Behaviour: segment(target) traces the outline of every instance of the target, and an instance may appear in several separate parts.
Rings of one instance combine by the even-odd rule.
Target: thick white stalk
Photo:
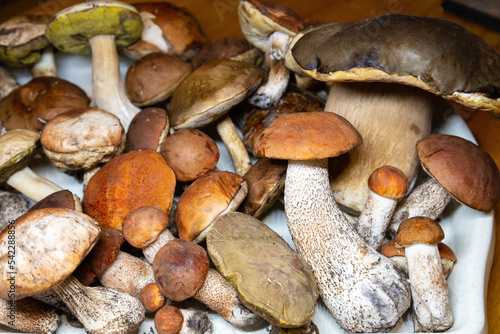
[[[112,35],[98,35],[89,39],[92,52],[92,82],[93,98],[97,107],[112,113],[119,118],[123,127],[127,130],[132,119],[141,109],[133,105],[127,97],[121,77],[118,56],[115,43],[115,37]]]
[[[29,167],[26,167],[21,170],[15,173],[8,179],[6,183],[34,201],[37,202],[51,194],[58,191],[63,190],[62,188],[50,181],[46,179],[41,177],[33,172]]]
[[[406,276],[396,264],[379,253],[362,239],[335,202],[328,178],[328,163],[327,159],[308,161],[289,161],[288,165],[285,188],[285,210],[291,235],[295,246],[314,272],[322,299],[333,316],[344,330],[351,332],[387,331],[391,329],[410,305],[410,290]]]
[[[57,77],[58,73],[57,72],[56,64],[54,55],[54,51],[52,46],[47,46],[44,50],[41,55],[40,60],[33,65],[31,71],[33,78],[46,76],[53,77]]]

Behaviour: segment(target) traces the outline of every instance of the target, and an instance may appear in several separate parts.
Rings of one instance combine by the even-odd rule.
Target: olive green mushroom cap
[[[32,157],[38,152],[41,147],[40,142],[40,133],[31,130],[21,129],[15,129],[7,132],[0,137],[0,183],[4,183],[16,172],[24,168],[30,162]]]
[[[131,5],[118,1],[95,0],[95,1],[83,2],[67,8],[57,13],[48,25],[46,35],[48,40],[58,49],[64,52],[82,55],[91,55],[88,39],[98,35],[114,35],[117,48],[121,49],[133,43],[140,37],[142,30],[142,22],[138,11]]]
[[[236,289],[241,300],[245,306],[271,323],[280,327],[290,328],[302,326],[312,319],[319,294],[315,279],[309,267],[302,257],[297,253],[275,232],[257,219],[239,212],[233,212],[221,216],[215,221],[212,229],[207,236],[207,247],[210,257],[219,271]]]
[[[360,81],[392,82],[418,87],[442,97],[472,108],[487,111],[500,118],[500,53],[478,36],[461,26],[443,19],[394,14],[374,17],[359,21],[337,24],[327,24],[304,35],[293,45],[292,54],[296,62],[305,73],[321,81],[343,82]]]

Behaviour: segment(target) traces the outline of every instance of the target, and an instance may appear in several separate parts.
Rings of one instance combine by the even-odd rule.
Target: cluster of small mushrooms
[[[69,323],[91,333],[134,333],[149,315],[158,333],[212,333],[211,316],[219,316],[237,329],[250,331],[272,326],[271,332],[317,333],[312,319],[319,299],[345,332],[388,332],[409,312],[416,332],[446,331],[455,324],[446,281],[457,257],[446,243],[439,217],[452,198],[476,210],[491,211],[500,198],[500,172],[490,156],[473,142],[451,135],[431,133],[433,112],[459,105],[500,115],[500,54],[477,36],[454,23],[434,18],[394,15],[344,23],[309,24],[291,9],[258,0],[240,0],[237,13],[244,38],[230,37],[210,42],[192,14],[167,2],[129,4],[114,0],[92,0],[66,8],[52,17],[23,15],[0,24],[0,99],[0,121],[4,129],[0,138],[1,190],[0,217],[0,324],[29,333],[55,333],[63,313]],[[92,91],[90,96],[76,85],[57,76],[56,53],[75,54],[92,58]],[[83,198],[37,175],[30,167],[32,160],[40,157],[81,182]],[[273,205],[283,205],[294,248],[260,220]],[[32,80],[20,86],[8,69],[31,68]],[[385,20],[376,36],[363,36],[362,32],[376,20]],[[221,166],[218,138],[229,154],[233,166]],[[121,78],[119,55],[131,60],[125,78]],[[10,321],[8,308],[16,303],[16,322]]]

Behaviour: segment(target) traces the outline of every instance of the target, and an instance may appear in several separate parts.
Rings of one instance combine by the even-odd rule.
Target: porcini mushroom
[[[123,127],[127,129],[133,117],[140,109],[132,104],[127,96],[121,80],[117,50],[129,45],[138,39],[142,30],[142,23],[138,12],[133,6],[119,1],[101,1],[97,0],[76,4],[58,12],[48,24],[46,36],[50,43],[63,52],[84,55],[92,54],[92,95],[97,107],[112,113],[119,118]]]
[[[333,113],[319,111],[313,112],[288,114],[278,118],[266,129],[260,135],[254,147],[254,156],[288,160],[288,164],[285,185],[285,212],[290,233],[297,250],[304,258],[314,272],[322,299],[332,315],[343,329],[349,332],[387,331],[392,328],[410,305],[410,290],[405,273],[389,259],[381,255],[361,238],[334,200],[328,177],[328,157],[337,156],[350,150],[362,143],[362,138],[353,126],[342,117]]]
[[[438,223],[428,217],[414,217],[403,221],[399,227],[395,240],[398,244],[405,248],[405,255],[408,265],[408,272],[412,294],[412,301],[414,329],[419,332],[437,332],[445,331],[453,326],[454,319],[438,248],[438,244],[444,239],[444,232]]]

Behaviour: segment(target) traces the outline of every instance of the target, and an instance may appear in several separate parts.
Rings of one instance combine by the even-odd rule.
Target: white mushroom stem
[[[33,65],[31,71],[33,78],[47,76],[54,77],[58,76],[55,59],[54,54],[54,50],[52,46],[48,46],[42,51],[40,60]]]
[[[419,216],[427,217],[436,220],[451,200],[450,194],[434,179],[429,179],[429,180],[412,190],[408,196],[397,206],[392,216],[387,232],[387,233],[392,239],[396,234],[401,222],[406,219]]]
[[[226,114],[216,122],[216,129],[218,133],[226,147],[229,153],[235,169],[235,172],[240,175],[244,175],[251,167],[252,165],[250,157],[241,138],[241,137],[229,115]]]
[[[118,55],[116,48],[114,35],[98,35],[89,39],[92,52],[92,82],[93,98],[97,107],[112,113],[119,118],[125,130],[127,130],[132,119],[141,109],[133,105],[127,97],[121,77]]]
[[[405,254],[408,264],[408,271],[409,275],[413,301],[414,323],[415,331],[420,332],[427,332],[444,331],[452,327],[454,321],[443,270],[437,244],[416,243],[409,246],[405,247]]]
[[[15,173],[8,179],[6,183],[23,194],[31,199],[36,202],[55,192],[59,191],[63,189],[54,183],[34,173],[29,167],[26,167],[21,170]]]
[[[396,200],[383,197],[370,190],[368,198],[358,219],[356,226],[357,231],[366,242],[376,249],[379,249],[382,244],[393,213],[397,204]]]
[[[41,303],[31,298],[24,298],[19,300],[7,301],[0,299],[0,324],[19,331],[29,333],[55,333],[61,322],[61,318],[55,309],[47,305]]]
[[[364,332],[389,331],[397,322],[410,305],[410,290],[406,276],[394,262],[379,253],[362,239],[335,202],[329,183],[327,159],[306,161],[289,161],[288,165],[285,188],[285,211],[291,236],[298,251],[305,259],[314,273],[322,299],[332,315],[343,329],[349,332]]]
[[[6,96],[15,89],[19,86],[17,81],[15,77],[6,69],[2,66],[0,66],[0,99],[1,99]]]
[[[284,62],[284,60],[291,38],[288,34],[276,31],[269,38],[268,45],[265,54],[265,58],[264,65],[269,69],[268,74],[267,81],[259,87],[255,93],[250,97],[249,102],[254,105],[262,109],[267,109],[277,103],[284,93],[288,85],[290,73]]]
[[[53,289],[65,303],[71,311],[83,325],[88,333],[99,334],[99,333],[108,334],[130,333],[139,327],[145,316],[145,311],[139,299],[113,289],[102,287],[84,287],[75,277],[71,276],[70,277],[53,287]]]
[[[155,281],[153,271],[151,264],[137,257],[122,251],[120,251],[115,260],[98,278],[100,282],[103,286],[117,290],[128,294],[134,297],[138,298],[146,285]]]

